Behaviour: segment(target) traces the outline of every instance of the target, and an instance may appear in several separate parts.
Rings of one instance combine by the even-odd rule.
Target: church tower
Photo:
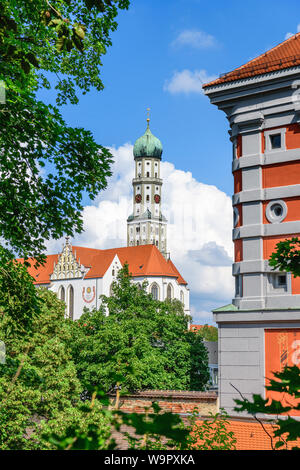
[[[133,153],[135,162],[135,176],[132,182],[133,186],[133,214],[128,217],[127,222],[127,246],[133,246],[153,244],[166,256],[167,248],[167,219],[161,214],[162,180],[160,177],[160,167],[161,157],[163,150],[160,140],[151,133],[149,125],[149,110],[148,108],[147,127],[146,132],[136,141],[133,149]]]

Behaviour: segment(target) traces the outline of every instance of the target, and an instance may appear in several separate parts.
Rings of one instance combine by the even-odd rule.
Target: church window
[[[112,276],[115,276],[115,270],[113,268],[112,272]]]
[[[150,196],[148,194],[146,197],[146,201],[149,202],[150,198]]]
[[[155,172],[155,178],[157,178],[157,172]]]
[[[139,245],[139,241],[138,239],[136,243],[137,245],[138,247]]]
[[[156,241],[156,245],[158,248],[158,241]]]
[[[73,320],[74,314],[74,290],[71,284],[68,289],[68,317]]]
[[[148,177],[150,177],[150,173],[148,171],[146,175]]]
[[[171,284],[168,284],[167,291],[167,299],[170,300],[172,299],[172,288]]]
[[[158,300],[159,293],[159,289],[157,284],[156,283],[152,285],[151,290],[151,294],[154,300]]]
[[[140,231],[140,227],[136,227],[136,232],[139,233]]]
[[[184,294],[182,290],[180,293],[180,300],[183,305],[184,303]]]

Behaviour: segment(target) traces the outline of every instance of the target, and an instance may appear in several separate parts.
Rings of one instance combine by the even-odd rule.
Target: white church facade
[[[160,176],[160,163],[162,152],[162,144],[150,131],[148,118],[147,129],[144,135],[135,142],[134,151],[136,174],[133,180],[133,214],[127,219],[127,247],[115,248],[105,250],[76,246],[72,246],[67,237],[61,253],[47,256],[46,263],[38,268],[30,267],[29,272],[34,278],[36,287],[45,287],[57,294],[58,298],[66,302],[66,314],[70,319],[78,320],[83,312],[84,307],[91,309],[100,307],[100,295],[110,296],[113,282],[116,281],[118,270],[127,263],[134,282],[141,284],[146,280],[148,284],[147,291],[156,299],[162,301],[166,299],[177,299],[183,303],[185,313],[190,314],[189,301],[189,290],[186,282],[174,265],[167,251],[167,222],[161,213],[161,194],[162,180]]]

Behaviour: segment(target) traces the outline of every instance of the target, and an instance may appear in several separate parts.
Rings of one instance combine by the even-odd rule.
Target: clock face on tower
[[[142,198],[141,194],[137,194],[135,197],[135,201],[138,203],[140,203],[142,199]]]
[[[154,200],[156,204],[157,202],[157,205],[160,201],[160,197],[157,193],[155,196],[154,194]]]

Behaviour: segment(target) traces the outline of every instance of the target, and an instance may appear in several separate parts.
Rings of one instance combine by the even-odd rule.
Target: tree
[[[46,290],[39,289],[37,295],[40,301],[40,312],[32,317],[29,325],[26,315],[24,323],[26,330],[22,329],[22,336],[19,332],[20,328],[12,328],[12,323],[19,324],[19,320],[13,316],[5,315],[0,324],[0,339],[6,343],[6,363],[0,365],[0,449],[22,449],[39,448],[39,436],[40,424],[43,420],[49,427],[55,420],[63,433],[65,423],[70,423],[71,418],[79,414],[77,410],[81,389],[81,385],[76,375],[76,370],[70,354],[69,341],[70,332],[69,321],[64,319],[64,305],[54,294]],[[32,432],[35,438],[27,439]],[[16,313],[18,310],[19,299],[16,303]],[[15,303],[12,296],[10,302]]]
[[[269,436],[271,441],[271,445],[273,449],[285,447],[300,450],[299,441],[297,446],[294,445],[296,440],[300,438],[300,421],[292,416],[299,416],[300,408],[300,369],[296,366],[291,367],[286,367],[283,371],[274,373],[274,378],[270,380],[266,389],[275,392],[279,394],[278,399],[264,399],[261,395],[253,394],[253,401],[244,398],[235,401],[238,406],[234,409],[239,412],[246,411],[256,417],[257,414],[266,414],[278,417],[275,421],[274,426],[274,436]]]
[[[177,301],[156,301],[145,291],[146,285],[141,288],[132,282],[127,264],[118,273],[117,281],[113,286],[112,297],[102,297],[102,307],[98,310],[86,311],[74,325],[72,342],[73,352],[73,359],[76,365],[79,377],[84,387],[88,385],[101,385],[106,392],[114,390],[118,385],[118,376],[122,374],[126,379],[122,385],[122,392],[148,389],[203,390],[209,379],[207,352],[201,337],[187,331],[189,318],[183,311],[182,304]]]
[[[115,19],[120,9],[128,9],[129,0],[19,0],[13,1],[5,0],[1,2],[0,25],[0,82],[6,87],[6,103],[0,106],[0,124],[1,128],[0,143],[0,236],[7,247],[25,258],[33,257],[40,261],[44,260],[42,253],[45,249],[45,240],[51,238],[58,239],[64,234],[72,235],[84,230],[81,215],[83,190],[92,200],[106,185],[107,177],[111,175],[110,166],[112,159],[109,151],[97,143],[89,131],[79,128],[72,128],[66,125],[57,107],[46,105],[35,98],[39,88],[50,88],[49,74],[56,75],[57,105],[77,102],[76,89],[86,93],[92,86],[99,90],[104,87],[100,77],[101,58],[111,44],[110,33],[118,27]]]

